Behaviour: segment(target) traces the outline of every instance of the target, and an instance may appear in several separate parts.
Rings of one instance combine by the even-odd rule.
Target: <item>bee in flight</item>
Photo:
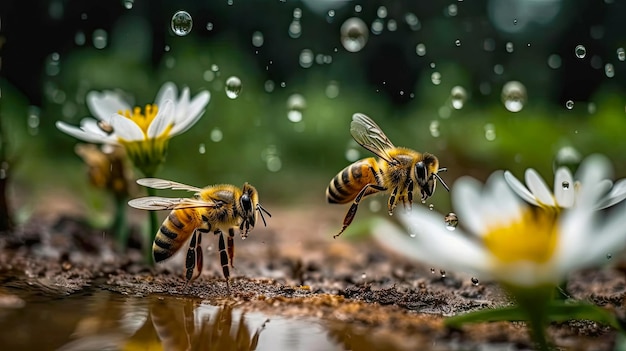
[[[360,113],[355,113],[352,118],[350,132],[356,142],[379,157],[379,159],[372,157],[361,159],[347,166],[332,179],[326,190],[326,198],[329,203],[344,204],[353,201],[344,219],[342,229],[334,237],[338,237],[350,224],[354,218],[362,197],[380,192],[389,193],[388,206],[389,215],[391,215],[398,202],[402,202],[404,206],[410,208],[413,201],[413,192],[417,191],[423,202],[435,192],[436,179],[440,181],[445,189],[450,190],[437,173],[447,168],[439,168],[439,162],[436,156],[429,153],[422,153],[406,148],[394,146],[378,125],[369,117]]]
[[[203,265],[203,257],[201,243],[202,234],[212,232],[219,237],[219,252],[223,274],[229,288],[229,267],[233,269],[235,231],[239,228],[241,237],[245,239],[256,223],[258,213],[265,224],[264,213],[271,217],[270,213],[260,205],[257,191],[252,185],[245,183],[242,188],[228,184],[221,184],[199,188],[167,180],[152,178],[137,179],[137,184],[156,189],[188,190],[195,193],[192,198],[174,198],[151,196],[130,200],[128,204],[132,207],[147,210],[171,210],[156,234],[152,249],[155,262],[161,262],[173,256],[185,243],[189,242],[185,263],[185,275],[186,281],[185,288],[200,275]],[[224,237],[227,233],[226,242]]]

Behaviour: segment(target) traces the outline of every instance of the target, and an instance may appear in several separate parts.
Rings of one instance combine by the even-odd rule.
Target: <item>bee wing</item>
[[[391,162],[392,158],[387,151],[395,147],[382,130],[372,119],[365,115],[360,113],[355,113],[352,119],[350,131],[353,137],[361,146],[375,154],[387,162]]]
[[[213,202],[188,198],[172,198],[153,196],[147,196],[149,197],[144,197],[133,199],[128,202],[129,206],[139,209],[148,210],[171,210],[185,208],[207,207],[212,208],[217,207],[220,205]]]
[[[200,192],[202,189],[197,187],[191,186],[184,184],[168,180],[156,178],[143,178],[137,180],[137,183],[144,186],[156,189],[165,189],[180,190],[184,190],[196,192]]]

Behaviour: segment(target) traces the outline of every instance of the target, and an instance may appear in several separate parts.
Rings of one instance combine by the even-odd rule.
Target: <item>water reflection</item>
[[[343,350],[345,345],[335,332],[329,332],[315,319],[274,317],[255,312],[247,313],[233,303],[214,305],[202,300],[164,296],[134,297],[99,290],[88,294],[79,294],[61,298],[54,298],[35,295],[24,296],[15,292],[10,293],[20,296],[25,302],[22,308],[4,309],[0,306],[0,344],[7,350],[58,350],[62,351],[113,350],[317,350]]]

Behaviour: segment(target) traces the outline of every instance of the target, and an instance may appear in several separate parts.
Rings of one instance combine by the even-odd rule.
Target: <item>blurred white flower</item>
[[[419,207],[398,216],[407,229],[403,232],[389,222],[382,222],[374,228],[374,236],[381,244],[410,258],[450,270],[462,271],[474,274],[481,279],[491,279],[508,286],[516,286],[524,289],[559,284],[570,271],[605,263],[607,254],[623,249],[626,244],[626,228],[623,221],[626,215],[626,203],[622,203],[606,214],[596,211],[596,206],[605,193],[606,188],[602,182],[608,172],[608,161],[600,156],[591,156],[581,165],[580,180],[583,185],[576,196],[576,205],[567,209],[559,210],[548,207],[533,207],[520,200],[507,184],[501,171],[492,174],[485,185],[470,177],[461,177],[452,189],[452,200],[460,225],[465,228],[447,229],[442,215]]]
[[[546,183],[541,177],[536,170],[529,168],[525,171],[525,186],[509,171],[505,171],[504,175],[505,179],[512,189],[521,197],[528,202],[536,206],[542,206],[564,208],[569,208],[575,205],[579,200],[580,188],[586,184],[581,183],[579,175],[575,179],[568,167],[560,167],[555,171],[554,188],[554,192],[551,192]],[[604,190],[598,190],[604,192],[595,205],[596,209],[603,209],[614,205],[626,199],[626,179],[621,179],[614,184],[607,177],[598,181],[598,185]],[[606,169],[602,171],[610,177],[611,169],[608,163],[600,165]]]
[[[127,103],[119,93],[113,91],[93,92],[88,93],[86,100],[89,108],[96,118],[84,118],[78,128],[61,121],[57,121],[56,125],[58,129],[79,139],[89,142],[124,146],[130,159],[145,174],[153,174],[155,170],[164,160],[169,139],[186,131],[200,119],[210,99],[210,92],[202,91],[190,100],[189,88],[185,87],[179,98],[176,85],[171,82],[167,82],[160,89],[153,104],[146,105],[144,109],[140,107],[133,107]]]

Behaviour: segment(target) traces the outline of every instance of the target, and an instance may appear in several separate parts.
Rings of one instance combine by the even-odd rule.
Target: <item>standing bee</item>
[[[201,245],[202,234],[212,232],[219,237],[219,251],[223,274],[229,288],[229,266],[233,269],[235,229],[239,228],[242,239],[246,238],[255,225],[258,212],[266,226],[263,213],[272,216],[259,203],[257,190],[251,185],[246,182],[241,189],[233,185],[227,184],[221,184],[199,188],[171,181],[154,178],[137,179],[137,183],[144,186],[157,189],[185,190],[195,192],[194,198],[172,198],[153,196],[139,198],[129,201],[129,205],[135,208],[147,210],[171,210],[156,235],[153,245],[153,255],[155,262],[160,262],[169,258],[174,254],[189,240],[189,244],[185,264],[186,287],[200,275],[203,265],[203,257]],[[228,233],[226,246],[224,238],[224,233]]]
[[[334,237],[338,237],[350,224],[354,218],[360,201],[365,196],[381,192],[390,193],[388,201],[388,211],[391,216],[399,200],[410,209],[413,199],[413,191],[418,189],[422,202],[433,195],[437,178],[448,191],[450,190],[437,173],[447,169],[439,167],[439,162],[436,156],[428,153],[422,153],[406,148],[394,146],[378,125],[369,117],[360,113],[355,113],[352,118],[350,133],[356,142],[379,157],[379,161],[372,157],[359,160],[347,166],[332,179],[326,190],[326,198],[329,203],[344,204],[353,201],[344,219],[342,229]]]

